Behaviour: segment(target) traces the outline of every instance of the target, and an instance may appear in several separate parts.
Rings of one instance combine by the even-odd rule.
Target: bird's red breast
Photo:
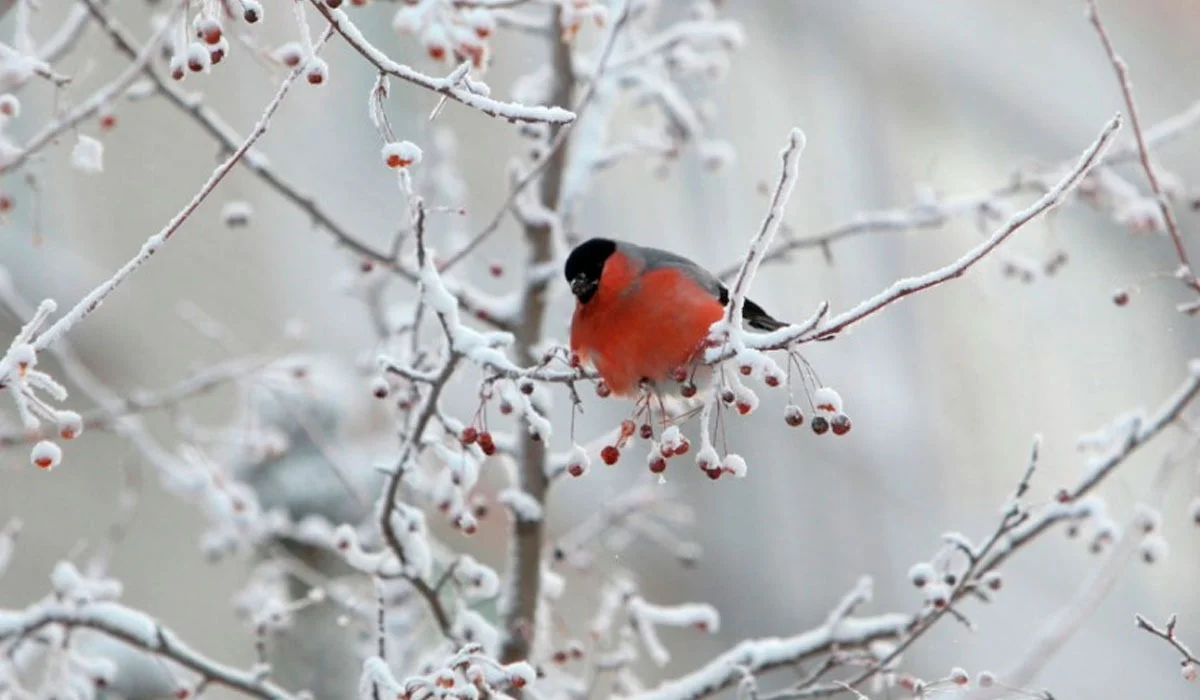
[[[692,360],[711,325],[722,317],[724,308],[718,299],[678,269],[666,267],[647,270],[618,251],[606,260],[597,293],[586,304],[577,302],[571,326],[570,347],[581,359],[590,361],[615,394],[628,395],[636,392],[642,378],[658,381],[667,378],[675,368],[686,365]]]

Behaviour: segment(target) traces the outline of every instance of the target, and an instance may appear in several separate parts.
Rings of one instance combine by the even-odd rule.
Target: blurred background
[[[842,439],[784,427],[782,396],[764,390],[759,411],[730,423],[729,439],[751,466],[747,479],[715,481],[675,464],[666,479],[696,516],[686,535],[704,548],[701,566],[684,570],[650,545],[620,555],[655,602],[710,601],[723,615],[720,634],[667,633],[673,661],[646,678],[678,676],[743,638],[791,634],[815,626],[862,574],[875,577],[876,600],[861,612],[915,611],[922,603],[905,572],[937,551],[943,531],[989,534],[1027,462],[1033,434],[1045,436],[1035,500],[1077,480],[1083,465],[1075,440],[1132,408],[1154,409],[1181,382],[1200,335],[1194,322],[1174,311],[1182,288],[1150,277],[1177,266],[1167,239],[1138,235],[1075,200],[1030,225],[962,279],[910,298],[833,341],[803,351],[824,382],[839,389],[855,429]],[[634,158],[597,174],[578,203],[577,234],[616,236],[672,248],[716,269],[736,262],[767,208],[761,182],[773,183],[788,128],[799,125],[809,139],[785,222],[800,235],[817,235],[864,212],[910,205],[924,189],[948,195],[981,193],[1005,184],[1016,169],[1074,159],[1122,104],[1111,68],[1077,0],[946,3],[933,0],[835,1],[724,3],[722,14],[741,23],[746,37],[725,78],[704,91],[715,109],[710,134],[733,145],[737,158],[716,172],[687,152],[662,176],[656,163]],[[375,345],[369,313],[345,288],[358,264],[298,210],[237,168],[169,245],[69,337],[89,368],[120,392],[170,385],[194,368],[241,356],[310,352],[352,369]],[[214,165],[214,142],[166,102],[155,97],[120,107],[115,129],[101,134],[93,121],[80,128],[105,142],[105,173],[93,176],[70,168],[70,136],[27,169],[36,176],[37,208],[23,175],[10,175],[2,186],[18,203],[0,230],[0,261],[25,299],[55,298],[63,308],[107,277],[189,199]],[[1198,489],[1194,462],[1178,469],[1162,513],[1172,556],[1153,567],[1137,562],[1034,683],[1064,698],[1191,697],[1171,650],[1132,625],[1135,611],[1158,620],[1179,612],[1181,635],[1200,644],[1200,536],[1186,509]],[[340,224],[381,249],[405,222],[405,208],[365,110],[374,72],[335,35],[323,53],[332,70],[326,86],[296,85],[260,145],[274,168],[318,199]],[[149,478],[143,500],[112,565],[127,602],[161,618],[196,647],[230,663],[250,664],[254,644],[230,602],[247,575],[242,560],[208,563],[199,546],[204,517]],[[93,432],[70,446],[63,467],[49,473],[31,468],[25,446],[0,452],[0,522],[17,515],[26,522],[15,561],[0,583],[0,607],[22,607],[46,592],[52,565],[107,528],[115,512],[123,465],[141,459],[122,439]],[[1057,531],[1013,559],[997,606],[966,605],[977,632],[947,620],[910,652],[904,668],[931,678],[954,667],[1001,672],[1023,657],[1044,621],[1071,601],[1100,559]],[[901,277],[946,264],[981,239],[969,217],[936,229],[862,236],[834,244],[830,263],[815,249],[762,269],[752,295],[778,317],[802,320],[823,300],[843,310]],[[1183,0],[1102,4],[1114,42],[1129,63],[1144,125],[1183,111],[1198,98],[1200,4]],[[455,132],[467,214],[431,218],[431,244],[484,225],[508,193],[504,163],[527,147],[513,126],[450,103],[435,124]],[[7,137],[23,143],[61,100],[79,101],[129,64],[93,26],[58,68],[77,81],[59,96],[42,82],[24,88],[22,116],[7,127]],[[282,73],[261,66],[237,43],[217,72],[186,81],[242,135],[252,126]],[[554,487],[549,528],[558,534],[619,492],[654,479],[638,455]],[[520,229],[510,220],[459,273],[487,290],[505,291],[520,279]],[[514,80],[547,61],[542,40],[500,29],[488,82],[495,97],[507,98]],[[1173,436],[1136,455],[1102,490],[1119,523],[1133,514]],[[395,82],[386,107],[398,135],[430,150],[433,95]],[[390,28],[395,5],[379,2],[352,11],[370,39],[401,60],[437,74],[420,45]],[[1200,136],[1188,133],[1156,156],[1187,187],[1200,183]],[[267,50],[296,37],[288,2],[273,0],[252,37]],[[577,431],[593,436],[624,415],[625,407],[588,393]],[[195,422],[219,427],[238,409],[232,391],[186,403]],[[356,432],[379,434],[366,378],[354,377],[347,399]],[[1062,250],[1070,259],[1057,273],[1024,283],[1004,273],[1005,262],[1042,264]],[[227,330],[225,343],[213,342],[180,317],[181,302],[201,310]],[[141,2],[126,1],[113,11],[142,42],[150,36],[150,15]],[[570,295],[558,284],[544,332],[566,339]],[[504,565],[503,533],[495,528],[469,545],[487,562]],[[448,412],[466,418],[473,409],[472,379],[452,386]],[[71,3],[44,3],[33,24],[36,37],[57,25]],[[254,211],[246,227],[225,227],[220,210],[229,201],[248,201]],[[1200,218],[1181,203],[1175,207],[1186,236]],[[152,416],[149,425],[171,445],[170,417]],[[616,132],[645,115],[630,108],[616,112]],[[1117,288],[1140,289],[1123,309],[1110,300]],[[0,313],[0,338],[11,338],[20,324]],[[594,43],[600,33],[585,26],[579,41]],[[395,297],[412,299],[412,289],[398,282]],[[512,271],[489,279],[493,261]],[[1127,169],[1128,180],[1145,187],[1140,171]],[[551,445],[570,447],[563,429]]]

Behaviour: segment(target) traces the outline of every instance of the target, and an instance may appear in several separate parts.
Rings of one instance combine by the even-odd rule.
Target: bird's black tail
[[[761,307],[749,299],[745,299],[743,306],[743,318],[748,325],[755,329],[765,331],[774,331],[789,325],[776,319],[769,314]]]

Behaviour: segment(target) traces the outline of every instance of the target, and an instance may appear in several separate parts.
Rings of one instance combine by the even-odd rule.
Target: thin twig
[[[416,272],[400,264],[391,252],[377,250],[354,236],[321,207],[315,198],[305,193],[269,166],[269,160],[252,148],[240,162],[245,167],[265,184],[287,200],[349,251],[384,267],[412,284],[417,282]],[[224,152],[233,152],[242,140],[215,110],[180,89],[147,66],[142,72],[172,105],[188,116],[217,142]],[[135,41],[123,27],[110,17],[97,0],[81,0],[122,53],[133,59],[140,53]],[[477,301],[464,294],[457,294],[460,304],[485,323],[504,330],[507,326],[506,321],[485,315]]]
[[[1139,160],[1146,175],[1167,230],[1172,240],[1179,261],[1183,268],[1182,280],[1194,290],[1200,292],[1200,281],[1192,270],[1173,210],[1150,161],[1149,149],[1142,131],[1126,63],[1117,53],[1099,14],[1095,0],[1086,0],[1088,17],[1096,31],[1116,74],[1118,80],[1138,149]]]
[[[530,106],[499,101],[472,91],[455,81],[429,76],[394,61],[367,40],[343,10],[330,8],[320,0],[311,0],[312,4],[332,25],[351,47],[379,71],[445,96],[490,116],[504,118],[511,122],[523,122],[557,124],[571,123],[575,118],[574,113],[556,106]]]
[[[244,671],[219,663],[193,650],[175,634],[144,613],[116,603],[93,603],[77,610],[58,605],[36,605],[22,613],[6,617],[0,625],[0,640],[26,637],[34,634],[47,625],[62,625],[69,628],[84,627],[92,629],[137,648],[173,661],[201,675],[204,680],[224,686],[248,696],[270,700],[294,700],[294,696],[273,683],[260,677],[253,672]]]
[[[267,130],[271,118],[282,103],[292,84],[302,71],[302,67],[297,67],[282,82],[275,95],[265,108],[257,123],[241,145],[212,172],[206,181],[188,203],[156,234],[148,238],[136,255],[123,265],[113,276],[101,283],[36,339],[33,346],[38,350],[44,349],[99,307],[113,291],[164,246],[196,209],[203,203],[216,187]],[[326,29],[321,42],[328,38],[330,30]]]
[[[187,2],[176,2],[163,25],[124,71],[112,82],[98,91],[66,115],[49,123],[36,134],[19,150],[8,156],[0,165],[0,175],[12,172],[19,168],[34,154],[68,130],[97,113],[107,104],[127,90],[147,67],[159,48],[159,44],[170,32],[176,16],[185,6]]]
[[[492,218],[469,242],[442,263],[441,270],[446,271],[471,254],[478,246],[498,229],[505,216],[522,192],[539,177],[563,147],[579,120],[583,117],[598,91],[598,86],[606,71],[619,33],[629,20],[633,0],[625,0],[624,6],[609,34],[608,39],[602,50],[593,75],[582,97],[575,106],[576,120],[570,124],[557,130],[546,148],[523,176],[513,184],[506,198]]]
[[[1138,613],[1135,617],[1135,621],[1139,629],[1145,630],[1151,634],[1160,638],[1167,642],[1179,652],[1186,663],[1200,665],[1200,658],[1196,657],[1189,647],[1180,640],[1175,632],[1177,621],[1176,615],[1172,614],[1166,624],[1165,628],[1159,628]]]

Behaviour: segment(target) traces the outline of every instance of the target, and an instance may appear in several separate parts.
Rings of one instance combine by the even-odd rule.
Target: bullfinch
[[[677,368],[686,367],[695,360],[712,324],[722,318],[731,294],[716,276],[685,257],[663,250],[605,238],[592,238],[575,247],[566,260],[564,274],[577,301],[570,329],[570,349],[580,360],[591,363],[614,394],[624,397],[636,392],[643,381],[658,385],[671,378]],[[786,326],[748,298],[743,305],[743,320],[752,328],[769,332]]]

